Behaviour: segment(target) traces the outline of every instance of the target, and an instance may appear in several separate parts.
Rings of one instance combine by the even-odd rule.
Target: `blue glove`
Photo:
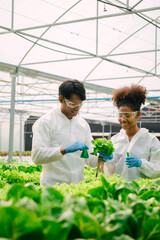
[[[135,157],[127,157],[126,160],[126,165],[128,165],[128,168],[135,167],[140,167],[142,164],[142,162],[139,158]]]
[[[65,151],[66,153],[70,153],[75,152],[79,150],[83,151],[85,149],[89,149],[87,145],[79,141],[77,141],[71,145],[69,145],[65,147]]]
[[[113,158],[113,154],[112,154],[108,156],[107,156],[106,152],[100,152],[99,154],[100,158],[101,156],[104,162],[105,162],[112,159]]]

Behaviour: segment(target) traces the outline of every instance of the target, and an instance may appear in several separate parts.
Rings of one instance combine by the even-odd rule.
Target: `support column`
[[[99,4],[98,6],[99,2],[97,0],[97,13],[96,26],[96,56],[98,56],[98,25],[99,25],[98,21],[99,9],[98,11],[99,7]]]
[[[11,24],[11,29],[13,32],[14,26],[14,0],[12,0],[12,11]]]
[[[2,151],[2,120],[0,123],[0,151]]]
[[[14,122],[15,106],[15,92],[16,80],[17,74],[11,74],[12,81],[11,88],[11,101],[10,116],[10,122],[9,137],[9,150],[8,163],[12,163],[13,154],[13,150],[14,136]]]
[[[22,113],[20,113],[20,146],[19,155],[21,161],[22,159]]]
[[[155,74],[157,74],[157,23],[156,21],[155,34]]]
[[[112,134],[112,124],[110,122],[110,131],[109,140],[111,138]]]
[[[104,122],[101,122],[102,130],[102,138],[104,138]]]

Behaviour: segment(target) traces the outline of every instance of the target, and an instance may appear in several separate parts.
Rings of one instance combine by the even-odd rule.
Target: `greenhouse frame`
[[[58,96],[58,88],[61,83],[69,79],[76,79],[84,83],[87,93],[87,99],[79,114],[89,122],[97,123],[103,127],[108,124],[112,125],[118,123],[116,116],[116,110],[113,106],[112,100],[112,92],[116,88],[133,84],[141,84],[147,88],[148,94],[144,112],[142,108],[143,117],[140,123],[149,121],[150,124],[160,123],[160,60],[160,4],[159,0],[127,0],[123,1],[117,0],[81,0],[77,1],[73,0],[37,0],[33,1],[29,0],[0,0],[0,91],[1,95],[0,100],[0,150],[8,150],[10,161],[12,160],[12,156],[13,150],[24,151],[24,126],[26,121],[31,117],[36,118],[41,116],[53,108],[59,107]]]
[[[0,0],[0,157],[0,240],[49,240],[53,239],[64,240],[160,240],[160,0]],[[72,80],[77,80],[82,84],[74,85]],[[69,79],[69,87],[64,83]],[[59,86],[63,83],[60,89],[59,95]],[[83,86],[86,90],[86,97]]]

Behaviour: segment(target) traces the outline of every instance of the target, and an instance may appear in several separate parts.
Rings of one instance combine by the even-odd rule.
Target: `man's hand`
[[[126,165],[128,165],[128,168],[135,167],[140,167],[142,164],[142,162],[139,158],[135,157],[127,157],[126,160]]]
[[[107,156],[106,152],[100,152],[99,154],[100,158],[101,156],[104,162],[105,162],[112,159],[113,158],[113,154],[112,154],[108,156]]]
[[[79,141],[77,141],[71,145],[69,145],[65,147],[65,151],[66,153],[70,153],[75,152],[79,150],[83,151],[85,149],[89,149],[87,145]]]

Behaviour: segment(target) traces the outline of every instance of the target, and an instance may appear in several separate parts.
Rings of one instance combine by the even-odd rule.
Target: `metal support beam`
[[[96,55],[98,55],[98,27],[99,23],[98,22],[99,8],[99,3],[97,0],[97,13],[96,26]]]
[[[134,13],[140,17],[144,17],[151,20],[151,22],[155,22],[155,20],[154,20],[150,17],[149,16],[142,13],[142,12],[141,12]],[[129,0],[128,3],[128,9],[131,11],[133,11],[134,8],[138,6],[136,5],[138,5],[144,0],[140,0],[140,1],[135,4],[135,5],[131,7],[130,5],[129,7]],[[123,2],[125,1],[115,0],[117,2],[123,5],[124,6],[125,6],[127,5]],[[123,9],[121,10],[126,11],[125,9],[121,8],[119,9]]]
[[[143,0],[141,0],[138,2],[133,6],[132,6],[131,10],[132,9],[138,6]],[[127,8],[129,8],[129,0],[128,0],[128,4]]]
[[[112,124],[110,122],[110,136],[109,140],[111,138],[112,134]]]
[[[2,140],[3,142],[2,135],[2,121],[0,121],[0,151],[2,151]]]
[[[117,80],[124,79],[122,80],[129,79],[135,79],[139,78],[137,79],[142,78],[145,76],[143,75],[135,75],[133,76],[126,76],[128,77],[124,76],[114,77],[103,78],[91,79],[87,79],[86,83],[87,82],[88,82],[92,81],[90,82],[96,81],[94,82],[103,81],[108,81],[113,80],[111,81]],[[151,77],[153,76],[149,74],[144,77],[146,78]],[[157,75],[155,76],[160,78],[160,75]],[[154,91],[155,90],[148,90],[150,91]],[[156,89],[155,91],[156,91],[160,89]]]
[[[157,74],[157,27],[155,27],[155,74]],[[157,26],[157,23],[156,24]]]
[[[8,163],[12,163],[13,154],[13,150],[14,136],[14,122],[15,106],[15,93],[16,79],[17,75],[16,74],[12,74],[11,76],[12,80],[11,91],[11,101],[10,116],[10,122],[9,137],[9,150]]]
[[[125,64],[114,60],[109,59],[105,57],[101,57],[101,61],[96,65],[97,66],[93,68],[89,74],[85,77],[84,82],[87,78],[96,67],[103,61],[104,61],[104,60],[118,65],[129,68],[135,71],[140,72],[147,74],[150,73],[146,71],[142,69],[140,69],[136,67]],[[54,43],[54,44],[62,46],[67,48],[71,48],[77,51],[79,51],[83,53],[87,54],[91,56],[96,57],[96,55],[90,52],[86,51],[85,51],[81,49],[74,48],[66,45],[51,41],[48,42],[50,42]],[[112,50],[107,56],[120,45],[122,44],[122,42]],[[135,34],[135,32],[133,34],[128,37],[123,42],[130,38],[131,36]],[[43,38],[41,38],[41,42],[42,41],[49,41],[47,40]],[[26,35],[30,36],[28,35],[30,34],[23,33],[21,34]],[[39,37],[35,36],[31,35],[33,36],[32,37],[37,38]],[[154,77],[156,75],[153,73],[151,73]],[[138,32],[140,30],[139,28],[136,32]],[[144,29],[144,26],[143,27]]]
[[[22,140],[23,142],[22,135],[22,114],[20,114],[20,143],[19,148],[20,146],[19,153],[20,160],[22,160]]]
[[[107,55],[107,56],[109,55],[114,51],[125,42],[141,30],[143,29],[151,23],[148,23],[146,24],[137,30],[133,33],[123,40],[110,51]],[[104,58],[101,58],[101,59],[91,70],[86,76],[83,81],[84,83],[87,79],[96,68],[103,62]],[[128,67],[129,69],[129,66],[125,66]],[[138,68],[137,70],[139,71]]]
[[[20,67],[19,66],[18,71],[19,75],[23,75],[30,77],[48,81],[53,82],[56,80],[62,82],[66,81],[67,80],[71,80],[71,78],[69,78],[57,75],[44,72],[35,70],[33,69],[31,69]],[[97,85],[95,84],[86,83],[83,85],[89,89],[90,89],[97,92],[102,92],[110,94],[113,92],[113,88],[106,87]],[[17,67],[17,66],[10,64],[0,62],[0,71],[8,72],[13,73],[16,71]]]
[[[112,57],[113,56],[129,55],[139,54],[146,53],[150,53],[155,52],[155,51],[155,49],[151,50],[144,50],[140,51],[128,52],[114,53],[116,54],[103,55],[91,56],[83,57],[67,58],[66,60],[66,58],[54,60],[45,61],[35,62],[30,62],[22,64],[20,65],[22,66],[33,65],[40,64],[44,64],[58,62],[65,62],[69,61],[84,60],[94,58],[104,58],[108,56]],[[158,49],[156,50],[158,53],[160,50],[160,49]]]
[[[13,31],[14,27],[14,0],[12,0],[12,12],[11,25],[11,31]]]
[[[19,67],[23,61],[29,53],[37,43],[43,36],[45,33],[46,35],[46,32],[52,27],[51,26],[47,27],[47,29],[37,38],[36,42],[33,43],[33,44],[25,54],[19,63]],[[61,13],[60,17],[57,18],[56,21],[53,22],[56,23],[60,19],[68,12],[73,8],[79,3],[83,0],[79,0],[79,1],[75,3],[68,9],[62,14]]]
[[[101,122],[102,130],[102,138],[104,138],[104,122]]]
[[[72,20],[71,21],[61,22],[49,24],[42,25],[28,28],[17,29],[14,31],[15,33],[18,32],[26,31],[36,29],[44,28],[53,26],[57,26],[69,24],[73,24],[79,22],[83,22],[92,21],[97,19],[97,17],[92,17],[88,18],[84,18]],[[158,10],[160,9],[160,6],[156,7],[148,8],[136,10],[123,12],[123,13],[108,14],[106,15],[98,16],[98,19],[102,19],[114,17],[120,16],[124,16],[132,14],[140,13],[144,12],[148,12]]]

